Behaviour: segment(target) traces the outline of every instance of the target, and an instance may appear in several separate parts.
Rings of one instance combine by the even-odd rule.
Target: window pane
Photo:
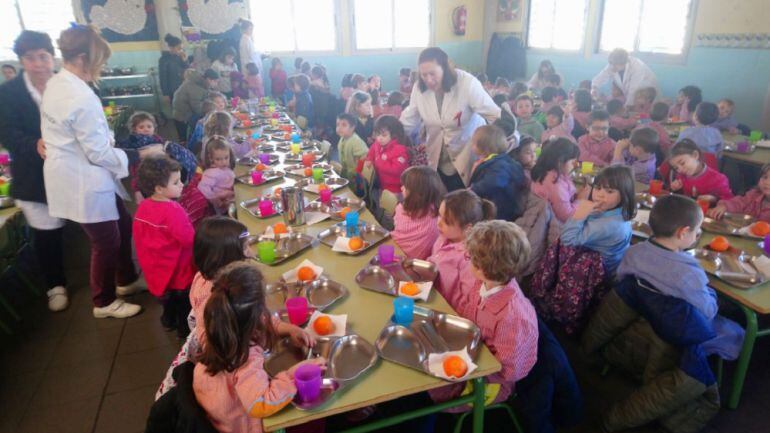
[[[363,49],[392,48],[393,44],[393,33],[392,0],[354,0],[354,7],[355,32],[356,44],[356,48]]]
[[[5,60],[11,60],[17,57],[12,51],[14,39],[21,33],[21,28],[14,4],[14,0],[0,0],[0,8],[3,12],[0,16],[0,28],[4,29],[0,33],[0,59]]]
[[[429,45],[431,24],[430,21],[430,0],[395,0],[394,4],[395,14],[395,47],[425,47]]]
[[[334,4],[334,0],[294,0],[294,25],[296,30],[297,46],[297,50],[306,51],[334,50],[336,37],[335,27]]]
[[[18,0],[25,29],[44,32],[49,34],[55,46],[61,32],[70,27],[70,23],[75,21],[75,19],[71,1],[61,0]]]
[[[255,46],[264,51],[294,51],[295,47],[294,36],[291,17],[291,1],[257,0],[250,0],[250,16],[255,25],[253,37]]]
[[[629,51],[634,51],[637,30],[639,21],[641,5],[641,0],[605,0],[605,5],[603,15],[600,49],[604,51],[610,51],[616,48],[623,48]]]
[[[639,31],[639,51],[673,54],[679,54],[683,51],[687,26],[689,22],[688,15],[691,0],[645,0],[643,7],[641,23]]]
[[[585,13],[587,0],[532,0],[531,7],[528,40],[529,46],[537,48],[549,48],[569,50],[579,50],[583,43],[585,28]]]

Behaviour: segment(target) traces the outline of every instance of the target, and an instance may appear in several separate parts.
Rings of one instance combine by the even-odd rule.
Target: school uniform
[[[520,216],[524,210],[527,196],[528,182],[520,164],[507,154],[495,155],[493,154],[480,163],[474,171],[470,181],[470,189],[482,198],[492,201],[496,206],[497,211],[496,218],[508,221],[512,221]]]
[[[349,137],[340,137],[337,148],[338,148],[339,158],[342,168],[340,175],[346,178],[352,182],[355,180],[356,169],[358,165],[358,161],[365,157],[368,153],[369,149],[362,139],[355,133]]]
[[[542,134],[540,138],[541,144],[553,138],[565,138],[576,144],[578,143],[572,134],[572,130],[574,129],[574,118],[570,115],[565,115],[561,123],[555,127],[546,129]]]
[[[437,224],[438,220],[438,216],[432,210],[420,217],[414,217],[409,215],[403,208],[403,204],[399,203],[396,207],[394,219],[394,230],[391,231],[391,236],[407,257],[425,260],[430,256],[433,245],[439,237],[439,233]]]
[[[571,217],[576,208],[574,201],[576,190],[575,186],[569,176],[558,174],[555,170],[551,170],[544,178],[541,182],[533,181],[531,184],[531,190],[540,197],[548,201],[555,215],[560,222],[564,223]]]
[[[571,218],[564,225],[560,240],[563,244],[569,246],[580,246],[597,252],[601,254],[604,267],[608,276],[613,275],[630,243],[632,232],[630,222],[624,220],[621,207],[606,211],[590,213],[585,219],[579,220]]]
[[[701,125],[696,125],[681,131],[677,141],[688,139],[692,140],[702,152],[706,152],[714,154],[718,159],[721,155],[724,145],[724,140],[719,130],[711,126]]]
[[[730,199],[720,200],[717,205],[724,205],[728,212],[748,214],[761,221],[770,222],[770,201],[766,200],[765,195],[757,188],[749,190],[742,196],[736,196]]]
[[[652,154],[644,160],[639,159],[630,155],[628,149],[624,149],[620,157],[618,158],[613,158],[613,165],[624,165],[630,167],[635,180],[640,183],[647,184],[654,178],[656,170],[656,158],[655,154]]]
[[[694,198],[701,195],[711,195],[715,196],[719,199],[729,199],[733,197],[732,191],[730,190],[729,181],[725,175],[706,165],[704,169],[701,173],[691,176],[687,176],[683,174],[678,174],[676,179],[681,181],[683,186],[679,192],[687,196]]]
[[[437,265],[438,277],[435,287],[456,311],[462,303],[467,302],[468,295],[477,282],[470,269],[470,261],[463,242],[451,242],[440,234],[434,244],[428,260]]]
[[[612,160],[616,143],[611,137],[606,136],[600,140],[597,140],[591,137],[590,134],[585,134],[578,139],[578,146],[580,150],[580,161],[592,162],[597,165],[602,166],[608,165]]]

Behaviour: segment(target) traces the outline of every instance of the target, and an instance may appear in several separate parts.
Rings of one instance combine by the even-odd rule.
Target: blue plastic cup
[[[398,297],[393,300],[394,312],[394,319],[395,323],[402,325],[407,325],[411,324],[413,320],[414,306],[414,300],[410,298],[404,297]]]
[[[359,222],[359,213],[356,211],[351,211],[346,214],[345,221],[347,237],[355,236],[359,234],[358,226]]]

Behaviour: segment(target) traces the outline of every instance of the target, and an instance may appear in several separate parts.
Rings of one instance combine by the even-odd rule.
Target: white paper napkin
[[[304,188],[307,190],[313,193],[318,194],[320,193],[319,188],[320,184],[318,184],[312,183],[314,184],[309,184]]]
[[[305,174],[304,168],[302,169],[296,169],[291,171],[292,174],[297,176],[306,177]]]
[[[423,301],[427,301],[432,287],[433,282],[415,282],[420,291],[417,295],[410,296],[405,294],[401,292],[401,289],[404,285],[410,283],[405,281],[400,281],[397,295],[414,299],[418,299]]]
[[[763,237],[757,235],[752,232],[751,229],[752,228],[754,224],[753,224],[743,227],[738,230],[738,233],[742,235],[752,237],[758,239],[762,239]]]
[[[634,220],[642,224],[648,224],[649,222],[650,212],[652,211],[643,209],[638,209],[636,215],[634,218]]]
[[[283,280],[288,283],[292,283],[298,281],[297,275],[297,271],[302,267],[306,266],[311,268],[315,272],[316,278],[320,277],[322,274],[324,269],[321,267],[316,265],[306,258],[305,260],[296,267],[286,272],[282,276]]]
[[[268,226],[264,233],[260,236],[260,240],[267,239],[276,239],[276,236],[274,232],[273,226],[271,225],[272,226]],[[277,236],[280,239],[288,238],[293,231],[292,227],[287,227],[288,233],[283,233]]]
[[[770,140],[760,140],[755,143],[757,147],[768,148],[770,148]]]
[[[346,314],[338,315],[334,315],[322,313],[316,310],[312,314],[305,329],[309,334],[315,337],[341,337],[346,335],[346,326],[347,316]],[[324,336],[321,336],[316,333],[313,327],[315,320],[321,316],[325,316],[329,317],[334,325],[334,331],[331,333]]]
[[[365,240],[364,245],[361,249],[357,250],[352,250],[348,245],[351,238],[341,236],[336,239],[334,244],[332,248],[332,251],[338,252],[353,253],[357,252],[365,248]]]
[[[477,367],[470,357],[467,351],[467,348],[459,351],[453,351],[436,354],[430,353],[428,359],[428,368],[431,374],[440,378],[451,381],[464,381]],[[453,355],[460,356],[466,363],[468,368],[466,373],[463,377],[459,378],[450,377],[445,374],[443,366],[443,362],[445,358]]]
[[[330,214],[322,212],[309,211],[305,213],[306,225],[310,226],[311,225],[318,223],[330,218]]]

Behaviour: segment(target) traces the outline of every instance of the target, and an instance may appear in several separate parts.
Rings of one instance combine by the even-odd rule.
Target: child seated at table
[[[576,166],[580,151],[577,145],[564,138],[559,138],[554,141],[550,141],[545,145],[531,172],[532,181],[531,190],[540,197],[548,201],[557,219],[563,223],[572,216],[575,210],[576,189],[570,175]]]
[[[293,76],[289,84],[293,93],[292,107],[294,116],[298,126],[303,129],[313,129],[314,109],[312,98],[309,91],[310,87],[310,78],[304,74],[298,74]]]
[[[703,216],[700,206],[690,198],[677,195],[670,195],[659,198],[650,213],[649,222],[653,235],[650,239],[628,248],[618,269],[618,278],[630,275],[646,281],[662,294],[687,301],[708,319],[713,327],[717,336],[701,345],[707,355],[716,354],[725,359],[730,360],[736,359],[741,349],[744,331],[737,323],[718,315],[716,293],[708,286],[709,280],[697,259],[685,252],[697,243]]]
[[[403,105],[405,98],[403,93],[396,91],[392,91],[388,96],[385,104],[382,108],[379,114],[382,115],[391,115],[399,119],[403,109]]]
[[[218,103],[215,99],[207,98],[202,102],[201,109],[203,114],[200,119],[198,119],[188,139],[187,148],[196,155],[200,155],[203,137],[204,137],[204,128],[208,115],[213,112],[218,110]],[[223,94],[221,98],[225,98]],[[221,93],[217,92],[216,93],[221,95]]]
[[[213,137],[222,137],[227,141],[231,148],[236,159],[244,156],[252,150],[252,146],[248,140],[235,141],[233,133],[234,119],[230,114],[224,111],[216,111],[209,114],[205,121],[204,128],[204,137],[202,141],[200,158],[204,165],[206,160],[206,147],[209,140]]]
[[[533,115],[534,107],[532,98],[525,94],[517,96],[514,106],[515,115],[517,116],[518,124],[517,129],[520,134],[529,136],[539,140],[544,132],[544,127]]]
[[[719,112],[719,117],[711,126],[718,129],[720,131],[735,134],[739,133],[738,122],[733,116],[735,107],[735,103],[732,99],[724,98],[719,100],[717,104]]]
[[[403,202],[397,205],[394,218],[394,228],[391,232],[394,241],[403,251],[407,257],[425,260],[431,255],[431,250],[439,235],[438,222],[440,204],[447,192],[436,170],[426,166],[413,166],[403,172],[401,176]]]
[[[623,103],[618,100],[612,100],[607,103],[606,109],[609,114],[609,126],[619,131],[624,136],[638,124],[638,117],[626,117],[625,107],[624,107]]]
[[[709,102],[702,102],[697,105],[693,118],[695,125],[687,128],[681,132],[677,140],[689,139],[693,141],[701,151],[711,153],[720,158],[723,147],[723,139],[719,130],[711,126],[719,118],[719,109],[716,104]]]
[[[592,110],[592,106],[593,102],[589,91],[582,89],[577,89],[573,95],[573,99],[575,106],[575,110],[572,114],[576,122],[576,127],[579,125],[584,131],[582,132],[588,131],[590,124],[590,117]]]
[[[234,172],[235,162],[232,149],[226,139],[220,136],[213,136],[206,142],[205,149],[205,156],[203,162],[204,169],[201,180],[198,184],[198,189],[212,205],[218,214],[227,214],[228,206],[234,201],[234,193],[233,189],[235,176]]]
[[[556,87],[548,86],[543,89],[541,95],[542,103],[539,110],[543,113],[547,113],[553,106],[558,106],[566,99],[566,95],[562,89]]]
[[[326,359],[319,357],[299,362],[271,378],[264,369],[265,352],[270,350],[276,338],[282,334],[273,322],[265,300],[265,279],[255,264],[244,262],[235,262],[222,269],[214,284],[211,296],[205,306],[203,323],[205,327],[206,343],[194,372],[193,390],[196,399],[217,431],[238,432],[263,432],[262,419],[276,413],[291,403],[297,391],[294,380],[294,373],[301,365],[316,364],[325,370]],[[298,341],[307,346],[313,346],[315,341],[307,332],[301,331]]]
[[[469,268],[470,264],[464,244],[468,230],[476,223],[494,218],[496,213],[495,205],[490,201],[482,199],[471,190],[457,190],[447,194],[441,204],[438,211],[439,215],[438,224],[439,237],[434,244],[428,260],[436,264],[439,276],[436,282],[436,288],[454,309],[458,309],[461,303],[467,302],[468,292],[475,284],[475,278],[471,273]]]
[[[468,294],[468,301],[456,306],[460,316],[472,321],[481,329],[482,340],[502,366],[501,370],[485,378],[487,400],[493,403],[504,402],[511,395],[516,382],[526,377],[535,364],[537,357],[538,326],[536,313],[531,303],[522,292],[516,278],[530,255],[530,246],[524,231],[512,222],[495,220],[480,222],[469,229],[465,244],[470,260],[470,271],[477,281]],[[428,391],[435,402],[446,401],[461,396],[466,383],[459,383]],[[449,411],[469,410],[467,405]]]
[[[560,137],[565,138],[574,143],[577,143],[572,133],[574,125],[574,120],[571,114],[571,109],[569,104],[563,109],[559,106],[554,106],[547,111],[546,122],[547,129],[540,136],[541,143],[544,143],[549,140]]]
[[[633,108],[633,112],[637,114],[649,114],[652,108],[654,101],[657,96],[657,91],[655,87],[645,87],[637,90],[634,95]]]
[[[510,91],[510,82],[506,78],[502,77],[498,77],[495,82],[493,91],[492,96],[498,95],[502,95],[507,96]]]
[[[702,102],[702,93],[700,87],[689,85],[680,89],[678,93],[676,102],[670,107],[668,115],[674,122],[681,122],[692,123],[692,116],[696,109],[697,105]]]
[[[675,180],[670,183],[670,190],[696,199],[703,199],[715,203],[719,200],[726,200],[733,197],[727,177],[723,174],[705,164],[702,159],[702,151],[691,139],[683,139],[673,146],[670,153],[669,164],[678,173]]]
[[[580,149],[580,161],[592,162],[596,167],[604,167],[611,163],[616,144],[614,140],[607,135],[610,127],[610,116],[606,111],[600,110],[593,110],[590,115],[588,133],[580,137],[577,144]]]
[[[254,63],[248,63],[246,66],[246,75],[245,79],[249,92],[249,98],[261,98],[265,96],[263,81],[260,72],[260,68]]]
[[[625,165],[631,168],[635,181],[644,184],[648,184],[654,178],[656,169],[656,154],[658,147],[658,133],[653,129],[649,127],[640,127],[633,130],[629,139],[625,139],[618,142],[614,151],[613,164]]]
[[[521,165],[528,180],[531,179],[531,171],[535,164],[537,159],[535,150],[537,146],[536,140],[530,136],[523,136],[520,140],[518,146],[509,151],[509,155]]]
[[[337,117],[336,124],[336,133],[340,138],[337,146],[341,168],[340,176],[347,178],[351,182],[355,182],[356,172],[359,166],[359,162],[363,160],[370,151],[362,139],[356,134],[355,129],[357,122],[356,118],[352,114],[346,113],[342,113]]]
[[[373,142],[373,137],[374,121],[371,95],[367,92],[361,91],[355,91],[348,100],[345,112],[351,114],[356,117],[357,121],[355,128],[356,134],[370,146]]]
[[[710,209],[707,214],[713,218],[720,219],[724,216],[725,212],[748,214],[760,221],[770,222],[770,164],[766,164],[762,166],[760,173],[760,178],[756,187],[748,191],[742,196],[736,196],[730,199],[720,200],[715,208]]]
[[[660,155],[664,157],[657,162],[662,162],[673,144],[668,132],[663,126],[662,123],[666,121],[669,108],[668,104],[661,102],[657,102],[653,104],[650,114],[650,122],[645,125],[645,126],[653,128],[658,134],[658,138],[659,148],[661,152]]]

